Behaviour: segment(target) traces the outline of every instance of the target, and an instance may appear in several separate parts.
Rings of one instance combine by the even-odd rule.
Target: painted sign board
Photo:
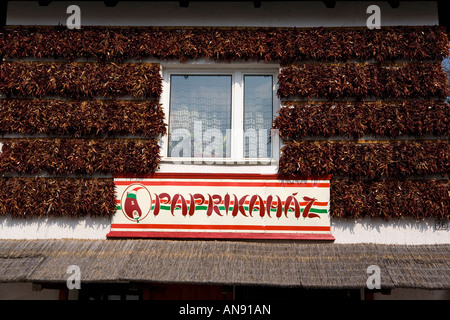
[[[266,239],[315,239],[334,240],[330,228],[329,206],[330,198],[330,178],[295,180],[278,180],[276,176],[268,175],[243,175],[236,176],[195,175],[191,176],[156,176],[149,178],[115,178],[116,194],[116,213],[112,221],[109,237],[169,238]]]

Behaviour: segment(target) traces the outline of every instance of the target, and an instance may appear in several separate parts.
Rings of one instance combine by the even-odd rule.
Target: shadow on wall
[[[436,219],[429,219],[417,220],[412,218],[394,219],[387,221],[367,217],[360,220],[331,218],[331,233],[336,239],[335,243],[367,243],[390,244],[409,244],[413,245],[430,244],[446,244],[450,243],[450,230],[436,230],[435,225]]]
[[[435,225],[436,219],[416,220],[412,218],[394,219],[387,221],[368,217],[360,219],[353,219],[331,218],[331,232],[335,239],[334,243],[363,243],[420,245],[437,244],[450,244],[450,229],[444,230],[438,230]],[[75,219],[66,217],[52,217],[40,218],[34,217],[27,219],[12,219],[8,216],[1,216],[0,221],[0,239],[105,239],[110,230],[111,218],[95,218],[87,217]]]
[[[81,218],[57,217],[49,217],[43,218],[33,217],[25,219],[12,219],[8,216],[0,216],[0,238],[7,239],[62,239],[66,238],[91,239],[105,239],[107,234],[110,230],[111,218],[93,218],[89,217]]]

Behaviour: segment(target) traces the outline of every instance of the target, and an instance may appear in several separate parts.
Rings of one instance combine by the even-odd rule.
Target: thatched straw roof
[[[68,279],[67,269],[68,265],[78,265],[81,270],[81,282],[105,282],[128,281],[240,285],[300,286],[307,288],[364,288],[368,277],[367,266],[376,265],[381,268],[381,288],[401,287],[433,289],[450,289],[450,245],[422,245],[418,246],[396,245],[272,242],[177,240],[140,240],[0,240],[0,282],[26,282],[37,281],[64,282]]]

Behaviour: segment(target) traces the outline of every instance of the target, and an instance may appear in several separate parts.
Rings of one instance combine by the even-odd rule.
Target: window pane
[[[231,129],[231,119],[232,79],[231,75],[171,75],[171,81],[169,127],[169,157],[225,157],[230,154],[230,148],[227,137]]]
[[[270,130],[272,126],[273,114],[273,90],[272,86],[273,80],[271,75],[246,75],[244,78],[244,157],[249,158],[260,158],[271,157],[271,151]]]

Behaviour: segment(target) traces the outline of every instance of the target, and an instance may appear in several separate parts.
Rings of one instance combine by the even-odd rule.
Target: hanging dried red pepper
[[[103,100],[71,101],[48,99],[4,99],[0,105],[0,134],[12,134],[16,133],[29,135],[42,134],[53,136],[72,136],[76,137],[89,136],[104,136],[137,135],[147,137],[153,137],[166,134],[166,126],[164,122],[164,113],[160,104],[154,101]]]
[[[309,99],[315,97],[325,98],[329,100],[353,97],[359,99],[370,97],[377,97],[383,99],[399,99],[408,98],[412,99],[423,98],[438,98],[445,99],[449,93],[448,90],[447,77],[440,63],[407,63],[391,66],[387,66],[371,64],[359,64],[355,63],[335,64],[317,63],[315,64],[304,64],[283,68],[278,77],[279,86],[277,94],[282,99],[288,99],[296,97]]]
[[[434,136],[445,136],[450,135],[450,105],[442,101],[415,100],[409,101],[344,102],[340,101],[326,102],[285,102],[274,122],[274,128],[279,129],[280,136],[286,139],[298,139],[306,137],[331,137],[336,136],[359,137],[366,135],[385,137],[414,136],[418,137],[427,135]]]
[[[182,61],[193,59],[204,58],[222,61],[242,60],[263,61],[277,61],[285,64],[307,60],[324,61],[346,61],[356,59],[362,61],[374,59],[380,61],[405,60],[409,61],[440,60],[448,54],[448,43],[445,28],[440,26],[400,26],[384,27],[379,30],[369,30],[363,27],[321,28],[300,29],[296,28],[226,28],[192,27],[181,28],[165,27],[103,27],[85,26],[80,30],[70,30],[64,27],[44,26],[14,26],[3,29],[0,33],[0,54],[9,59],[17,59],[29,57],[73,60],[77,58],[94,58],[100,61],[123,61],[130,59],[155,58],[165,60],[176,59]]]
[[[330,213],[333,218],[339,218],[358,219],[366,217],[387,219],[403,218],[410,217],[416,219],[432,218],[439,219],[450,219],[450,209],[449,186],[448,181],[444,180],[385,180],[379,181],[357,180],[341,180],[337,179],[332,182],[331,191]]]
[[[115,213],[116,207],[114,191],[115,187],[112,179],[83,179],[27,178],[0,178],[0,215],[4,215],[8,214],[15,218],[44,217],[52,216],[71,217],[110,217]]]
[[[159,164],[159,146],[157,139],[140,140],[132,139],[16,139],[7,139],[2,141],[3,145],[0,155],[0,173],[38,174],[46,172],[52,174],[92,174],[96,173],[129,174],[147,174],[155,172]]]
[[[132,96],[138,98],[158,99],[162,91],[160,69],[159,64],[123,64],[109,63],[105,64],[91,63],[59,63],[25,62],[14,61],[16,62],[3,62],[0,66],[0,93],[7,96],[26,97],[36,97],[40,98],[49,96],[66,97],[76,99],[90,99],[99,97],[106,98],[114,98],[124,96]]]
[[[360,178],[364,177],[369,178],[389,177],[402,178],[416,175],[420,176],[429,175],[447,175],[450,168],[449,156],[450,150],[448,142],[438,140],[434,141],[391,141],[375,143],[358,143],[354,141],[290,141],[283,147],[279,165],[279,175],[284,176],[296,175],[301,176],[315,176],[330,175]]]

